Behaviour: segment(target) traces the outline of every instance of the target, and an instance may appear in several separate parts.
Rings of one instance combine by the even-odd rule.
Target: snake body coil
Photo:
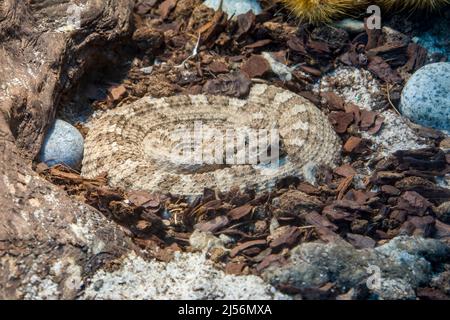
[[[234,186],[242,188],[253,187],[260,191],[270,189],[281,177],[302,175],[303,167],[310,163],[316,164],[333,165],[339,157],[341,144],[326,116],[308,100],[291,92],[273,86],[261,85],[254,85],[247,99],[243,100],[229,97],[208,95],[178,96],[156,99],[147,97],[108,112],[95,121],[85,141],[85,153],[82,170],[84,176],[93,178],[106,171],[111,185],[134,190],[144,190],[152,192],[168,192],[178,195],[200,195],[206,187],[227,191]],[[175,138],[179,132],[194,132],[198,122],[221,133],[242,128],[249,128],[255,130],[276,129],[279,134],[281,150],[278,165],[274,166],[256,163],[248,164],[184,163],[180,160],[177,147],[187,146]],[[203,148],[211,148],[211,140],[204,138],[201,143]]]

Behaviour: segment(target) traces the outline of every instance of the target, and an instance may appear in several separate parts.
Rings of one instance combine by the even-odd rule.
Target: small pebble
[[[348,18],[337,22],[335,24],[336,27],[343,29],[350,33],[360,33],[365,31],[364,22],[354,19]]]
[[[45,163],[49,166],[53,166],[59,164],[64,164],[74,169],[78,169],[80,167],[83,156],[84,148],[84,140],[80,132],[72,125],[62,120],[57,119],[47,133],[39,155],[39,161]]]
[[[278,76],[280,80],[285,81],[291,81],[292,79],[292,69],[289,67],[275,60],[271,53],[267,52],[263,52],[262,55],[268,62],[270,66],[272,71]]]
[[[150,67],[145,67],[140,69],[141,72],[145,74],[151,74],[153,71],[153,66],[148,66]]]
[[[400,110],[403,115],[412,121],[423,126],[445,131],[450,132],[450,62],[441,62],[426,65],[414,73],[404,87],[401,97]]]

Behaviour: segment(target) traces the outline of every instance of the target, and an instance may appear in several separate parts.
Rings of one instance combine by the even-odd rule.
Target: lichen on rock
[[[388,243],[374,249],[366,249],[358,250],[344,241],[340,241],[326,244],[322,243],[305,243],[293,249],[291,253],[291,257],[288,264],[282,267],[270,267],[264,273],[264,278],[276,287],[283,286],[288,286],[296,288],[301,292],[320,287],[330,282],[335,283],[338,290],[344,293],[351,289],[366,288],[371,298],[388,299],[415,299],[414,290],[421,285],[428,283],[433,275],[433,265],[449,262],[450,258],[450,247],[442,242],[437,240],[403,236],[399,236]],[[368,271],[369,266],[380,271],[380,287],[368,288],[367,283],[371,275]]]

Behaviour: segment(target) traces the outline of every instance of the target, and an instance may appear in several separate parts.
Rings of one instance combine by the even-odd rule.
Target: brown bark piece
[[[259,55],[253,55],[242,65],[241,70],[243,72],[250,78],[261,77],[271,70],[270,66],[267,60],[263,57]]]
[[[121,228],[93,208],[69,198],[62,190],[44,180],[31,170],[30,162],[22,157],[34,158],[39,151],[46,129],[52,122],[63,88],[68,88],[79,80],[82,75],[93,66],[101,55],[97,47],[99,43],[107,47],[111,44],[120,42],[121,37],[129,35],[131,29],[130,20],[134,1],[119,0],[90,2],[82,15],[81,29],[67,32],[55,30],[67,28],[68,8],[79,1],[49,1],[32,3],[16,0],[5,0],[0,9],[0,41],[2,45],[0,57],[0,83],[8,89],[0,91],[1,108],[0,117],[0,201],[1,208],[0,240],[1,246],[0,267],[0,299],[40,298],[45,299],[75,299],[83,286],[87,285],[86,279],[106,263],[125,254],[134,246]],[[44,282],[55,283],[55,290],[48,296],[37,287]],[[63,272],[57,276],[50,270],[58,264]],[[79,57],[85,57],[82,63],[78,62]]]

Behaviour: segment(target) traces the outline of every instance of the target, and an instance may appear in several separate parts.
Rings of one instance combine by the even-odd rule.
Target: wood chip
[[[350,164],[345,164],[337,168],[333,171],[337,174],[344,177],[348,177],[355,176],[357,172],[356,171]]]
[[[211,72],[216,73],[226,73],[230,70],[229,69],[228,65],[222,62],[218,61],[213,61],[208,67]]]
[[[277,248],[281,246],[286,246],[290,247],[293,246],[298,243],[298,240],[301,234],[301,232],[298,228],[293,226],[290,226],[283,229],[283,232],[281,232],[275,236],[274,237],[270,242],[270,247],[273,248]]]
[[[354,116],[353,113],[340,112],[332,111],[329,116],[329,120],[337,133],[345,133],[350,125],[354,120]]]
[[[344,102],[343,98],[339,96],[333,92],[325,92],[321,93],[321,95],[326,101],[326,102],[331,109],[332,110],[334,110],[339,111],[344,110]]]
[[[352,136],[346,142],[343,147],[345,152],[350,153],[354,152],[356,150],[360,147],[362,143],[362,139],[358,137]]]
[[[241,70],[243,72],[250,78],[261,77],[271,70],[270,64],[269,63],[265,58],[260,55],[253,55],[242,65]]]
[[[371,134],[377,134],[381,129],[384,123],[384,117],[378,114],[376,117],[376,119],[374,125],[367,131]]]
[[[348,104],[346,104],[344,108],[346,113],[352,113],[354,116],[354,123],[357,125],[359,125],[361,120],[361,110],[357,105],[350,103]]]
[[[407,50],[408,60],[405,66],[405,70],[412,73],[419,69],[420,68],[426,64],[427,58],[428,53],[426,49],[419,45],[415,43],[410,43],[408,46]]]
[[[249,78],[245,73],[239,72],[235,72],[230,74],[219,75],[216,79],[208,80],[203,87],[203,93],[207,94],[216,95],[225,95],[239,98],[243,98],[249,94],[251,82]]]
[[[337,231],[339,229],[338,228],[335,224],[330,222],[326,217],[314,211],[306,213],[305,213],[300,216],[300,217],[307,225],[311,225],[320,228],[327,228],[333,231]]]
[[[255,24],[256,18],[255,14],[251,11],[249,10],[248,12],[244,14],[238,15],[236,19],[238,27],[238,29],[236,32],[235,37],[238,39],[242,38],[245,35],[252,29]]]
[[[425,215],[427,211],[432,205],[428,200],[416,192],[412,191],[407,191],[400,197],[396,208],[407,212],[410,214],[421,215]]]
[[[205,232],[209,232],[213,233],[219,230],[228,225],[229,221],[228,217],[226,216],[217,216],[217,217],[209,221],[201,223],[196,224],[194,227],[197,231],[198,230]]]
[[[143,191],[134,191],[127,194],[128,200],[129,200],[135,205],[139,207],[146,205],[153,208],[155,207],[159,207],[159,201],[151,194],[147,192]]]
[[[110,92],[111,99],[114,101],[118,101],[124,97],[126,96],[127,91],[125,87],[126,86],[120,85],[111,89]]]
[[[225,268],[225,272],[228,274],[237,275],[241,275],[243,271],[246,266],[246,264],[241,262],[230,262],[226,264]]]
[[[393,186],[389,185],[384,185],[381,187],[381,191],[389,195],[397,196],[400,195],[401,191]]]
[[[304,42],[299,38],[295,36],[292,36],[287,42],[287,46],[292,50],[298,53],[300,53],[306,55],[307,55],[307,53]]]
[[[360,126],[361,130],[367,131],[370,127],[374,125],[377,114],[376,112],[366,110],[362,110],[361,113],[361,119]]]
[[[239,254],[242,251],[246,249],[250,248],[254,246],[264,246],[267,244],[266,240],[251,240],[253,241],[248,241],[240,244],[233,248],[230,252],[230,257],[232,258]]]
[[[253,206],[252,206],[248,204],[232,209],[227,214],[231,221],[232,220],[238,220],[243,218],[248,215],[252,212]]]
[[[163,20],[167,18],[172,10],[174,9],[178,1],[179,0],[164,0],[159,6],[159,11],[160,15]]]
[[[433,217],[429,216],[420,217],[416,216],[412,216],[401,226],[401,231],[404,231],[410,235],[424,237],[429,237],[434,231],[435,220]]]
[[[260,272],[270,266],[275,266],[273,265],[281,266],[287,263],[286,259],[281,255],[279,254],[270,254],[260,263],[257,265],[256,269],[259,273]]]
[[[402,80],[398,73],[389,66],[389,64],[380,57],[376,56],[369,59],[369,63],[367,67],[369,71],[370,71],[383,81],[390,83],[398,84],[402,82]]]

